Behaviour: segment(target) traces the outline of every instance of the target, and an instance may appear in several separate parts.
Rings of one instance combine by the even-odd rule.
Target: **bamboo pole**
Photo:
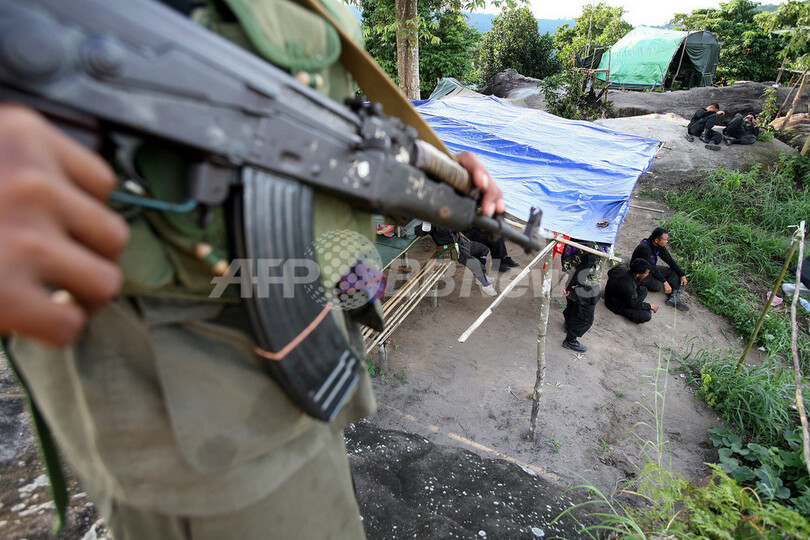
[[[807,151],[810,146],[810,135],[808,135],[802,148],[800,153],[802,156],[806,155]]]
[[[612,46],[608,50],[608,66],[606,75],[605,98],[605,104],[609,103],[608,102],[608,89],[610,85],[611,60],[612,58]]]
[[[802,76],[800,85],[795,98],[794,99],[790,109],[787,114],[782,125],[779,130],[780,133],[785,129],[789,121],[797,106],[805,87],[807,78],[807,69]]]
[[[527,266],[521,272],[498,296],[492,303],[478,318],[457,340],[463,344],[469,337],[493,312],[494,308],[498,306],[508,295],[515,286],[527,276],[533,267],[539,262],[553,249],[554,243],[550,241]]]
[[[686,49],[686,43],[691,32],[690,30],[687,34],[686,38],[682,41],[683,47],[678,66],[672,80],[673,86],[681,69],[681,68]]]
[[[374,347],[388,339],[390,336],[415,308],[424,297],[443,276],[448,270],[451,265],[447,264],[437,270],[423,281],[416,290],[414,294],[408,295],[407,301],[403,303],[399,309],[391,315],[382,332],[373,337],[370,335],[365,337],[368,341],[366,348],[371,351]]]
[[[780,67],[779,70],[775,83],[778,84],[784,71],[784,68],[786,63],[787,53],[785,53]]]
[[[810,433],[808,433],[808,422],[804,406],[802,390],[803,386],[801,369],[798,352],[797,343],[797,338],[798,330],[796,310],[800,293],[800,288],[797,284],[801,283],[801,278],[803,254],[803,247],[805,236],[805,221],[802,221],[797,232],[799,236],[799,261],[796,272],[796,286],[791,304],[791,321],[792,325],[791,340],[791,346],[794,370],[796,393],[796,403],[800,418],[802,429],[803,450],[804,462],[809,474],[810,472]]]
[[[797,88],[800,78],[794,83],[792,77],[789,85],[790,87],[789,92],[776,114],[774,119],[778,118],[782,112],[784,108],[790,100],[793,93]]]
[[[619,258],[613,255],[588,247],[577,242],[567,239],[560,235],[554,235],[552,239],[556,242],[559,242],[570,245],[586,252],[591,253],[616,262],[620,263],[624,262]]]
[[[784,263],[780,274],[771,292],[771,296],[767,300],[759,319],[743,353],[742,354],[734,371],[738,371],[742,365],[755,340],[767,314],[771,306],[771,302],[776,295],[777,291],[783,280],[794,253],[797,247],[797,242],[795,236],[794,237],[789,254]],[[797,282],[796,287],[798,290],[800,282]]]
[[[551,288],[552,276],[551,257],[548,256],[543,269],[541,306],[540,313],[540,320],[538,328],[537,349],[537,368],[536,379],[533,393],[529,436],[529,440],[535,440],[537,418],[539,411],[539,404],[542,393],[542,388],[545,380],[546,364],[546,353],[545,349],[550,307]]]

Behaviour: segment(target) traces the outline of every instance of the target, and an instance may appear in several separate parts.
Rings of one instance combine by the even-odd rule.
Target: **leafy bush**
[[[485,33],[477,52],[477,64],[480,74],[480,84],[487,85],[497,73],[512,68],[527,77],[541,79],[559,71],[559,66],[553,41],[547,32],[540,36],[537,22],[529,7],[507,8],[494,19],[491,30]]]
[[[720,468],[742,485],[752,485],[763,500],[784,502],[805,516],[810,515],[810,477],[803,461],[802,437],[799,430],[786,431],[783,439],[787,448],[778,446],[769,447],[751,442],[745,444],[742,438],[726,429],[713,428],[709,430],[712,443],[718,450]]]
[[[583,76],[580,72],[568,71],[547,77],[537,85],[543,90],[546,106],[546,112],[565,118],[579,120],[592,120],[607,114],[610,109],[610,103],[606,106],[596,100],[594,95],[583,90]]]
[[[632,509],[627,512],[638,519],[645,530],[665,533],[667,538],[691,538],[734,539],[748,538],[767,539],[805,539],[810,535],[810,522],[795,511],[772,501],[763,503],[750,489],[741,486],[717,465],[710,465],[712,472],[711,482],[701,487],[691,485],[679,476],[649,463],[642,472],[640,491],[652,504],[642,509]]]
[[[774,120],[779,109],[777,92],[775,88],[769,88],[764,88],[763,97],[764,99],[761,111],[757,117],[758,122],[763,128],[767,127],[770,122]]]

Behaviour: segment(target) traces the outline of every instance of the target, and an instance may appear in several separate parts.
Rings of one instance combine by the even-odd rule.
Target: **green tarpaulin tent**
[[[689,32],[642,27],[638,27],[626,35],[611,47],[610,54],[604,54],[599,65],[600,69],[609,69],[609,79],[612,86],[633,89],[664,87],[670,88],[676,79],[683,88],[712,85],[719,58],[720,45],[715,36],[707,31]],[[597,78],[604,81],[605,73],[597,73]]]

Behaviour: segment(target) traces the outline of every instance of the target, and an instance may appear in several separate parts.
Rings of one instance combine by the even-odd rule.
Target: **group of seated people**
[[[634,251],[629,264],[620,264],[608,271],[608,278],[604,293],[606,307],[612,312],[625,317],[631,321],[638,324],[650,321],[659,308],[657,304],[646,302],[648,292],[664,292],[667,296],[665,304],[681,311],[688,311],[689,307],[679,295],[680,288],[688,283],[685,273],[673,259],[666,248],[669,238],[669,232],[662,228],[655,228],[648,238],[642,239]],[[567,299],[567,306],[563,312],[566,334],[562,347],[583,353],[588,349],[577,340],[593,325],[595,306],[600,297],[601,266],[605,259],[593,254],[579,257],[576,265],[566,265],[565,252],[563,258],[563,267],[571,276],[563,292]],[[604,246],[591,243],[589,247],[605,248]]]
[[[633,252],[629,264],[620,264],[609,271],[604,293],[606,308],[638,324],[650,321],[659,308],[657,304],[647,302],[648,292],[663,292],[668,296],[664,304],[686,312],[690,308],[680,296],[680,288],[688,283],[685,273],[666,249],[670,236],[666,229],[656,227],[647,238],[642,239]],[[562,292],[568,302],[563,312],[566,336],[562,346],[580,353],[588,349],[578,341],[593,324],[595,307],[601,297],[602,270],[606,259],[594,253],[566,245],[561,257],[563,269],[570,276]],[[498,295],[486,273],[488,255],[492,256],[492,267],[504,272],[520,265],[508,256],[504,239],[494,239],[478,229],[472,228],[459,232],[426,224],[417,228],[417,234],[430,236],[440,249],[454,251],[454,258],[470,269],[483,293],[490,296]],[[576,241],[596,251],[608,251],[608,245],[592,242]]]
[[[750,113],[745,116],[739,113],[728,123],[721,133],[713,129],[725,116],[726,112],[720,109],[719,104],[714,103],[696,111],[689,123],[687,129],[689,135],[699,137],[707,149],[714,150],[720,150],[720,143],[724,141],[728,144],[737,144],[748,145],[755,143],[760,133],[757,117]]]

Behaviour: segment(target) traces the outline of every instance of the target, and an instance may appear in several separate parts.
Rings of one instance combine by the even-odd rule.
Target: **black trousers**
[[[650,321],[652,317],[652,309],[632,308],[627,308],[623,307],[616,309],[611,308],[611,306],[607,307],[613,312],[624,317],[637,324],[645,323]],[[640,286],[638,290],[638,298],[639,302],[643,302],[646,298],[648,292],[646,287]]]
[[[575,339],[583,336],[590,328],[594,321],[594,314],[596,305],[601,296],[601,292],[597,291],[593,295],[589,295],[587,290],[581,297],[578,293],[580,287],[576,287],[567,298],[567,304],[563,312],[565,322],[566,336],[569,339]]]
[[[507,257],[507,249],[503,238],[493,241],[488,234],[478,229],[472,228],[463,232],[471,241],[483,244],[489,248],[490,254],[493,260],[501,260]]]
[[[468,242],[461,238],[458,243],[459,249],[459,262],[469,268],[473,274],[480,282],[484,283],[485,270],[486,266],[486,257],[489,250],[484,244],[474,241]]]
[[[723,135],[719,132],[713,131],[713,127],[716,125],[718,118],[717,114],[713,113],[703,118],[703,122],[698,122],[691,126],[688,130],[691,135],[700,136],[705,132],[707,136],[704,142],[711,142],[718,144],[722,141]]]
[[[673,292],[679,290],[680,286],[680,276],[668,266],[662,265],[658,265],[657,268],[663,275],[672,288]],[[649,292],[660,292],[664,290],[663,283],[654,277],[652,273],[640,281],[640,284],[644,286]]]

